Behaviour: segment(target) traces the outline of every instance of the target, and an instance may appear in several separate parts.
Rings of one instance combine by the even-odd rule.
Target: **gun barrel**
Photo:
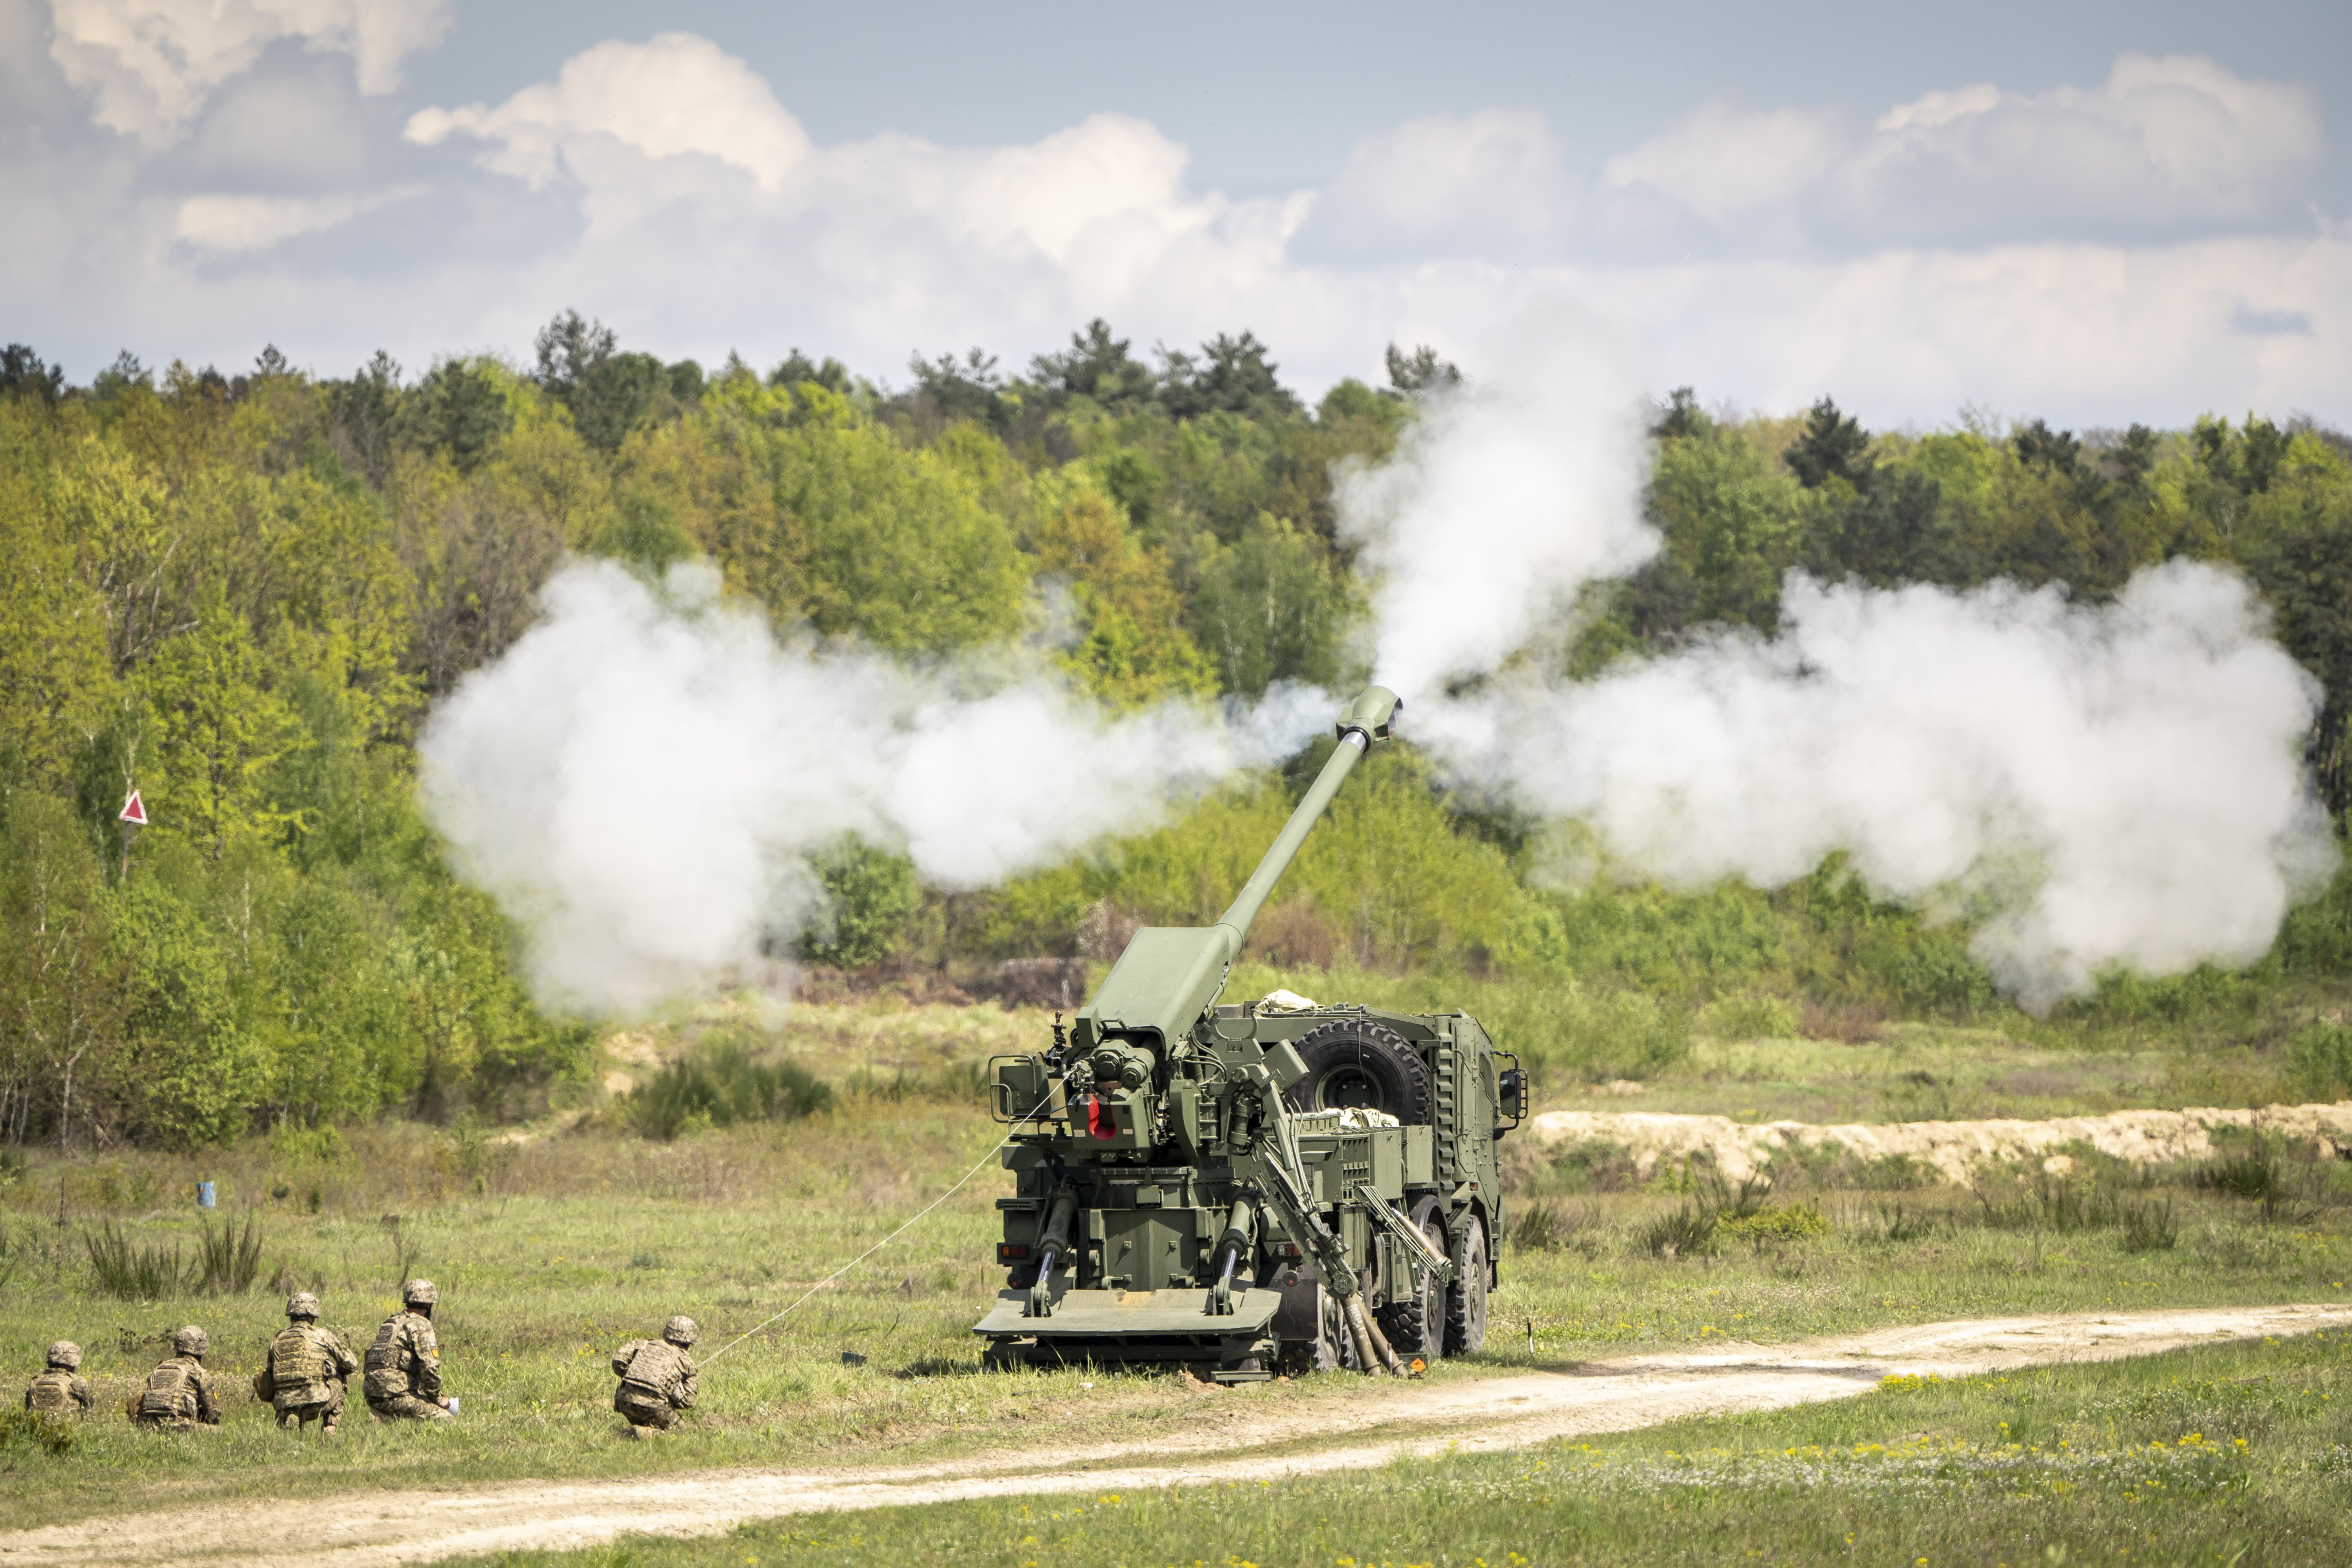
[[[1389,736],[1402,702],[1385,688],[1371,687],[1359,696],[1339,720],[1339,744],[1246,883],[1215,924],[1227,932],[1227,962],[1238,955],[1250,927],[1311,831],[1372,741]]]

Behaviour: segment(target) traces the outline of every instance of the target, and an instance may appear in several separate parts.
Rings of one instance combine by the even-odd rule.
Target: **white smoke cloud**
[[[865,651],[776,637],[757,615],[720,601],[718,574],[706,566],[673,567],[657,592],[616,565],[595,562],[564,568],[543,592],[544,618],[498,661],[468,677],[434,715],[419,744],[424,802],[467,879],[489,892],[524,926],[534,990],[549,1005],[590,1014],[627,1013],[705,985],[822,917],[823,895],[806,858],[848,831],[903,848],[931,884],[971,889],[1065,858],[1106,835],[1144,830],[1229,773],[1294,751],[1333,710],[1290,693],[1231,719],[1180,703],[1114,719],[1043,677],[977,694],[961,689],[952,673],[918,673]]]
[[[1468,384],[1429,399],[1389,464],[1344,475],[1335,491],[1343,531],[1360,546],[1359,567],[1370,578],[1378,640],[1374,675],[1412,702],[1455,678],[1493,670],[1585,583],[1629,573],[1656,552],[1659,538],[1643,519],[1640,501],[1646,466],[1642,388],[1622,349],[1599,322],[1561,300],[1537,303],[1495,340],[1489,359]]]
[[[1515,325],[1492,374],[1428,407],[1391,463],[1340,486],[1342,521],[1362,547],[1379,626],[1375,674],[1408,697],[1408,731],[1428,742],[1463,782],[1595,829],[1615,866],[1688,889],[1735,877],[1769,889],[1799,879],[1840,851],[1879,895],[1978,918],[1974,950],[2004,989],[2033,1007],[2086,990],[2112,967],[2157,975],[2260,957],[2293,899],[2333,868],[2333,843],[2299,759],[2320,695],[2315,682],[2271,640],[2260,600],[2235,573],[2184,561],[2143,572],[2110,606],[2073,606],[2061,590],[1824,587],[1797,574],[1788,582],[1779,637],[1725,631],[1690,649],[1571,685],[1506,663],[1581,587],[1634,568],[1658,547],[1640,508],[1646,458],[1633,382],[1597,329],[1555,309]],[[1459,697],[1448,683],[1493,677]]]
[[[2266,615],[2242,576],[2185,560],[2142,572],[2109,606],[2072,606],[2055,587],[2030,593],[2000,582],[1966,595],[1922,585],[1887,591],[1790,580],[1780,637],[1725,634],[1694,649],[1576,686],[1511,685],[1454,714],[1456,763],[1546,813],[1587,821],[1622,864],[1683,888],[1738,876],[1763,888],[1787,884],[1842,850],[1877,893],[1916,904],[1985,913],[1972,948],[2004,989],[2035,1008],[2091,988],[2102,972],[2122,966],[2151,976],[2254,961],[2268,948],[2291,901],[2333,868],[2332,842],[2298,758],[2320,698],[2316,683],[2266,637]]]

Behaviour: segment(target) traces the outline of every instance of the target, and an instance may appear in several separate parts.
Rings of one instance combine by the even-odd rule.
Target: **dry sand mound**
[[[1727,1178],[1743,1181],[1784,1151],[1840,1152],[1868,1163],[1903,1156],[1960,1184],[1976,1166],[2003,1161],[2063,1160],[2069,1146],[2086,1146],[2126,1163],[2153,1164],[2210,1157],[2215,1151],[2212,1132],[2224,1126],[2258,1130],[2310,1144],[2323,1154],[2352,1157],[2352,1104],[2273,1106],[2258,1110],[2126,1110],[2105,1115],[2051,1119],[1826,1125],[1796,1122],[1743,1123],[1717,1115],[1552,1110],[1531,1118],[1527,1127],[1543,1145],[1595,1142],[1627,1149],[1645,1178],[1660,1162],[1710,1156]]]
[[[1373,1387],[1358,1384],[1301,1406],[1274,1407],[1241,1392],[1204,1398],[1154,1441],[1063,1455],[1049,1464],[1024,1447],[924,1467],[818,1471],[738,1471],[667,1476],[622,1484],[607,1479],[349,1494],[326,1508],[301,1505],[307,1531],[293,1546],[284,1503],[264,1499],[199,1505],[0,1534],[0,1559],[14,1568],[87,1563],[131,1565],[271,1563],[358,1568],[527,1548],[564,1549],[595,1545],[625,1532],[708,1536],[758,1519],[1014,1495],[1024,1497],[1287,1479],[1382,1465],[1406,1455],[1515,1449],[1550,1438],[1626,1430],[1688,1416],[1764,1410],[1861,1394],[1891,1372],[1962,1375],[2052,1362],[2114,1359],[2230,1339],[2303,1333],[2352,1323],[2352,1306],[2326,1305],[2084,1314],[1917,1324],[1780,1347],[1733,1344],[1527,1373]]]

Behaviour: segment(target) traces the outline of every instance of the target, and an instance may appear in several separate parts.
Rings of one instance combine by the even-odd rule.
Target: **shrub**
[[[1571,1214],[1565,1206],[1548,1200],[1538,1199],[1528,1203],[1512,1227],[1509,1239],[1513,1247],[1534,1251],[1556,1251],[1569,1247],[1586,1216]]]
[[[190,1291],[210,1294],[241,1294],[250,1290],[261,1268],[261,1241],[255,1220],[248,1215],[240,1232],[225,1223],[216,1231],[207,1224],[199,1240],[197,1255],[191,1267],[188,1281]]]
[[[1824,1234],[1828,1227],[1816,1204],[1770,1205],[1738,1218],[1719,1218],[1717,1227],[1718,1234],[1749,1241],[1760,1248],[1769,1243],[1790,1241]]]
[[[851,834],[814,857],[812,861],[827,896],[827,917],[801,941],[800,951],[807,959],[839,968],[861,968],[878,963],[894,952],[909,917],[922,900],[912,860]]]
[[[2322,1025],[2303,1031],[2291,1041],[2287,1051],[2289,1079],[2297,1093],[2313,1100],[2333,1100],[2352,1095],[2352,1026]]]
[[[1796,1037],[1801,1031],[1796,1011],[1784,999],[1766,994],[1751,993],[1721,997],[1702,1008],[1696,1022],[1699,1033],[1725,1041]]]
[[[2123,1203],[2118,1209],[2123,1229],[2122,1247],[2126,1253],[2172,1250],[2178,1242],[2179,1228],[2170,1200],[2157,1202]]]
[[[125,1300],[155,1300],[178,1294],[182,1281],[182,1262],[178,1247],[142,1247],[133,1242],[129,1234],[108,1221],[97,1234],[84,1233],[83,1241],[90,1262],[94,1286],[101,1293]]]
[[[793,1120],[829,1107],[834,1100],[831,1087],[794,1063],[760,1064],[740,1046],[723,1046],[668,1066],[625,1101],[625,1116],[641,1135],[670,1141],[693,1126],[727,1126],[741,1121]]]
[[[1643,1247],[1651,1255],[1669,1258],[1687,1258],[1705,1254],[1712,1249],[1718,1216],[1715,1209],[1702,1203],[1686,1202],[1676,1209],[1652,1221],[1639,1235]]]
[[[77,1441],[77,1433],[69,1423],[45,1413],[22,1409],[0,1408],[0,1448],[20,1441],[43,1448],[52,1455],[63,1456],[71,1452]]]

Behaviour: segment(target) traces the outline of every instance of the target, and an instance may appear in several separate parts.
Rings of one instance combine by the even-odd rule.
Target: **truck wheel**
[[[1445,1301],[1445,1350],[1448,1354],[1475,1354],[1483,1351],[1486,1331],[1488,1274],[1487,1249],[1484,1224],[1474,1213],[1464,1219],[1467,1228],[1461,1255],[1459,1273],[1447,1288]]]
[[[1429,1069],[1416,1050],[1401,1036],[1377,1023],[1342,1019],[1314,1028],[1293,1043],[1308,1072],[1284,1097],[1293,1110],[1306,1111],[1361,1108],[1385,1111],[1409,1125],[1430,1122],[1434,1091]]]
[[[1431,1276],[1424,1276],[1422,1289],[1407,1299],[1379,1309],[1377,1315],[1382,1331],[1401,1358],[1419,1357],[1433,1363],[1445,1352],[1446,1288]],[[1416,1208],[1412,1220],[1439,1252],[1450,1252],[1435,1199],[1426,1197]]]

